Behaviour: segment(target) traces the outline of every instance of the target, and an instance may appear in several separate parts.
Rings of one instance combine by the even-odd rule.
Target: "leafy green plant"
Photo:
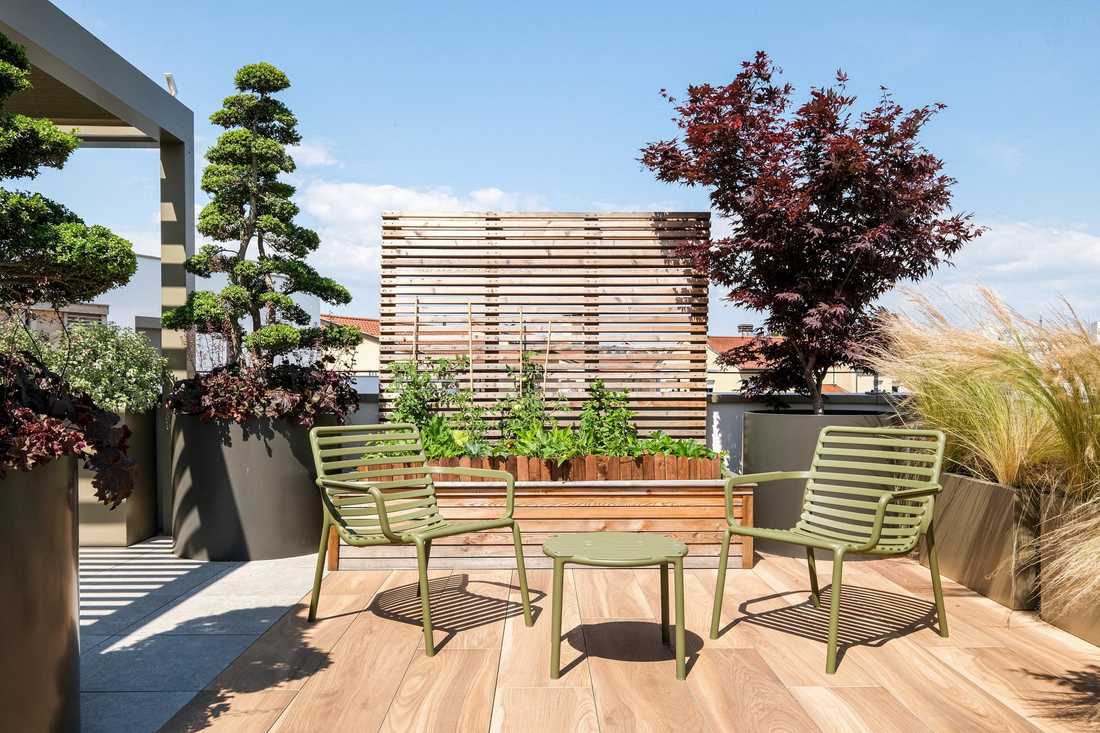
[[[590,454],[616,456],[640,456],[641,450],[637,435],[637,429],[633,422],[635,415],[628,407],[628,395],[626,391],[618,392],[606,389],[602,380],[594,380],[589,387],[587,398],[580,412],[579,421],[579,437],[585,451]]]
[[[125,412],[142,413],[154,408],[161,397],[166,379],[167,361],[143,334],[111,324],[91,323],[77,325],[69,329],[55,342],[46,341],[43,345],[44,361],[50,369],[64,376],[72,386],[87,393],[98,406],[119,413]]]
[[[552,412],[561,406],[561,401],[549,402],[543,389],[544,373],[543,366],[537,362],[532,352],[523,352],[520,367],[508,367],[509,376],[516,382],[515,392],[501,399],[496,406],[496,411],[500,416],[500,429],[502,442],[514,452],[520,440],[526,436],[529,440],[540,431],[557,427]]]
[[[658,430],[653,433],[647,438],[641,441],[640,446],[642,454],[664,454],[678,457],[712,459],[718,457],[720,454],[695,441],[683,438],[675,439]]]

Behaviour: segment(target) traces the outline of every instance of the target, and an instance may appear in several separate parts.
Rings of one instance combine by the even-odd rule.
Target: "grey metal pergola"
[[[25,47],[32,66],[32,88],[13,97],[7,106],[9,110],[48,119],[79,136],[84,147],[119,148],[160,148],[161,293],[162,309],[182,304],[194,281],[183,268],[184,259],[194,251],[194,115],[190,109],[56,7],[45,0],[6,0],[0,8],[0,31]],[[190,370],[184,332],[163,331],[162,347],[176,376],[186,376]]]

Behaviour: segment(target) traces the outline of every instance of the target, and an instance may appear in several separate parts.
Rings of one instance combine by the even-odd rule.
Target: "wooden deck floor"
[[[950,582],[946,587],[951,638],[942,640],[934,630],[928,572],[910,560],[884,560],[846,564],[841,639],[846,648],[836,676],[824,675],[826,615],[808,605],[805,561],[765,556],[754,569],[729,572],[721,639],[706,639],[715,574],[710,570],[687,570],[688,679],[677,682],[670,651],[659,643],[658,575],[653,570],[573,570],[566,575],[561,680],[549,680],[549,570],[529,573],[538,620],[533,628],[524,627],[513,573],[506,570],[434,570],[431,594],[440,650],[434,658],[424,657],[413,571],[340,571],[326,577],[318,624],[307,624],[304,604],[285,616],[165,726],[165,730],[298,731],[689,731],[972,731],[1097,730],[1100,695],[1100,650],[1041,622],[1031,613],[1011,612]],[[824,583],[830,563],[818,561]]]

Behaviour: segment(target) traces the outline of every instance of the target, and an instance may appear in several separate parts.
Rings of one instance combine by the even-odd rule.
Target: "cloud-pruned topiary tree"
[[[129,429],[117,425],[118,417],[96,405],[88,395],[72,387],[63,376],[51,371],[33,349],[24,348],[32,342],[27,333],[31,307],[42,302],[57,310],[70,303],[91,300],[112,288],[126,283],[136,270],[136,259],[130,243],[101,226],[87,226],[74,212],[39,194],[0,187],[0,318],[5,336],[0,344],[0,479],[8,469],[26,471],[67,455],[79,459],[96,474],[92,482],[101,501],[114,506],[132,492],[132,461],[125,452]],[[31,66],[24,49],[0,33],[0,179],[35,177],[43,167],[61,168],[78,145],[78,137],[57,128],[52,122],[6,111],[11,96],[29,88]]]
[[[194,291],[183,305],[163,314],[164,327],[224,336],[230,366],[244,359],[271,364],[275,358],[305,348],[351,348],[362,337],[356,329],[344,326],[311,327],[311,316],[292,299],[293,294],[307,294],[333,305],[347,304],[352,298],[346,288],[319,273],[305,260],[321,244],[317,233],[294,222],[299,210],[292,200],[295,188],[279,177],[296,169],[286,146],[300,142],[296,118],[284,103],[272,96],[290,87],[288,76],[269,63],[243,65],[235,75],[236,94],[230,95],[209,119],[226,130],[205,156],[209,162],[202,176],[201,189],[212,197],[199,216],[197,230],[204,236],[229,246],[207,244],[186,262],[186,270],[202,277],[224,272],[230,283],[218,292]],[[248,258],[254,244],[256,257]]]
[[[245,421],[254,417],[285,417],[308,425],[319,412],[345,413],[357,399],[348,379],[327,370],[333,358],[326,355],[306,366],[296,356],[352,348],[362,340],[357,328],[338,325],[313,326],[309,313],[293,300],[295,295],[311,295],[332,306],[350,303],[350,292],[331,278],[320,275],[305,259],[321,244],[317,233],[294,222],[300,210],[292,199],[296,188],[279,178],[296,170],[287,146],[300,142],[296,117],[276,95],[290,87],[288,76],[268,62],[242,66],[235,75],[236,90],[209,119],[225,130],[208,153],[200,188],[212,198],[198,216],[198,232],[219,244],[207,244],[185,262],[188,271],[205,279],[221,272],[229,282],[219,291],[200,290],[190,293],[184,305],[166,311],[161,319],[165,327],[222,337],[226,347],[226,364],[213,375],[202,375],[178,383],[168,401],[175,409],[207,418]]]
[[[855,113],[856,98],[845,90],[846,76],[838,71],[834,86],[810,89],[808,101],[794,107],[792,86],[778,81],[779,71],[764,52],[759,52],[727,86],[693,85],[682,102],[664,94],[675,105],[682,138],[655,142],[643,148],[641,162],[664,181],[709,187],[712,208],[732,224],[729,236],[688,245],[697,267],[716,284],[730,288],[729,301],[764,313],[768,332],[781,338],[758,337],[721,357],[726,363],[763,362],[767,368],[745,380],[748,394],[775,395],[792,391],[811,396],[815,413],[823,412],[822,384],[831,367],[858,359],[875,326],[876,301],[900,282],[920,280],[983,231],[971,223],[971,215],[950,213],[952,179],[942,173],[943,162],[920,144],[922,127],[944,106],[936,104],[905,110],[884,90],[878,103],[862,113]]]

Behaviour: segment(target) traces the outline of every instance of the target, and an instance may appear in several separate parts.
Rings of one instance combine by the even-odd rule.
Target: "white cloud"
[[[1040,315],[1059,306],[1063,298],[1086,320],[1100,318],[1100,291],[1097,287],[1097,279],[1100,274],[1100,236],[1080,229],[1063,228],[1022,222],[990,224],[987,233],[964,246],[954,258],[954,267],[943,267],[915,289],[934,298],[937,292],[964,299],[979,285],[989,287],[1014,308],[1027,315]],[[904,299],[892,294],[885,303],[893,308]]]
[[[351,310],[365,314],[377,313],[378,273],[380,269],[381,213],[389,210],[454,212],[461,211],[528,211],[548,208],[539,196],[512,193],[493,187],[474,190],[461,195],[446,187],[415,189],[392,185],[314,181],[306,183],[301,189],[298,198],[301,209],[314,220],[323,244],[310,260],[322,271],[347,285],[355,297]]]
[[[296,145],[288,146],[287,150],[293,158],[299,167],[315,167],[334,166],[340,164],[326,144],[319,142],[302,142]]]

